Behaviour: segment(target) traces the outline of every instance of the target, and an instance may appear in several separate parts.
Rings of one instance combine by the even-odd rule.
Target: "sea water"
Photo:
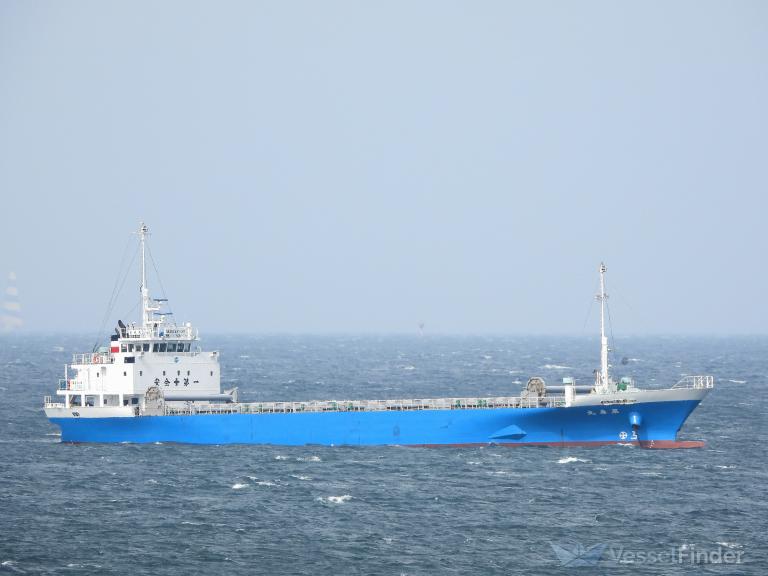
[[[634,376],[642,387],[668,387],[687,374],[713,374],[717,385],[685,424],[680,438],[706,440],[704,449],[653,451],[627,446],[592,448],[473,448],[202,446],[164,444],[65,445],[42,411],[42,396],[52,394],[72,353],[90,350],[92,338],[74,335],[0,336],[0,573],[19,574],[566,574],[571,572],[609,574],[765,574],[768,569],[766,484],[768,337],[711,338],[651,337],[616,340],[613,373]],[[210,336],[204,347],[221,351],[223,388],[238,386],[244,401],[511,395],[534,374],[556,384],[566,375],[590,384],[600,344],[592,338],[534,337]]]

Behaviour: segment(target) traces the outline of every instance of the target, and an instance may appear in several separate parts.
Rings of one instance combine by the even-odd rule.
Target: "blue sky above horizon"
[[[26,2],[11,0],[0,3],[0,287],[8,271],[16,271],[26,329],[89,332],[99,328],[129,238],[142,219],[152,228],[151,247],[177,319],[193,321],[203,332],[416,333],[422,321],[427,333],[590,333],[597,328],[596,288],[598,263],[606,261],[615,335],[665,333],[714,334],[766,333],[768,279],[765,264],[768,164],[768,4],[761,2],[387,2]],[[130,275],[110,321],[137,318],[138,284]]]

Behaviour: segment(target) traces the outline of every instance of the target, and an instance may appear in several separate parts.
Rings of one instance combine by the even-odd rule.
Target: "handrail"
[[[114,358],[110,353],[100,352],[94,352],[96,353],[74,354],[73,355],[71,364],[110,364],[114,363]]]
[[[548,408],[565,406],[565,396],[547,396],[539,397],[457,398],[421,399],[322,401],[292,402],[260,402],[229,404],[196,404],[190,403],[180,406],[176,406],[165,403],[165,415],[206,414],[225,414],[238,413],[245,414],[268,413],[332,412],[379,411],[436,410],[514,408]]]
[[[674,389],[710,389],[714,387],[714,377],[709,375],[688,375],[683,378],[672,387]]]

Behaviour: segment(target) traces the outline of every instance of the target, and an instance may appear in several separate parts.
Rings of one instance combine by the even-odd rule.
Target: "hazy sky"
[[[97,331],[131,233],[143,218],[153,230],[152,249],[177,319],[193,321],[205,332],[414,332],[423,320],[427,332],[592,333],[596,328],[596,306],[584,325],[596,287],[598,262],[606,260],[615,333],[767,333],[768,327],[766,252],[768,229],[768,2],[362,1],[148,1],[110,2],[1,0],[0,5],[0,282],[15,270],[27,330]],[[131,273],[111,320],[137,318],[138,283]]]

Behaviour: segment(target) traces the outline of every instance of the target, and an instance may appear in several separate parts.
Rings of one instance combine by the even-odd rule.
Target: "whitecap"
[[[45,436],[52,436],[59,437],[61,436],[61,432],[54,432],[52,433],[46,433]]]
[[[320,462],[321,460],[322,459],[318,456],[314,455],[313,456],[305,457],[297,457],[296,459],[297,461],[308,462]]]
[[[568,456],[570,457],[565,457],[558,460],[557,462],[560,464],[564,464],[576,462],[587,463],[591,462],[589,460]]]
[[[259,481],[255,483],[260,486],[275,486],[278,484],[268,481]]]
[[[546,364],[541,368],[549,370],[568,370],[572,369],[571,367],[562,365],[552,364]]]
[[[237,490],[245,488],[248,486],[247,484],[237,483],[230,487],[235,490]]]
[[[737,384],[745,384],[748,382],[745,380],[741,380],[729,379],[728,382],[729,382]]]
[[[323,502],[331,503],[336,504],[341,504],[347,502],[352,499],[351,495],[345,494],[347,495],[336,496],[318,497],[317,500]]]
[[[278,460],[287,460],[288,458],[287,456],[279,455],[278,455],[273,459]]]
[[[407,371],[411,371],[416,369],[415,366],[411,365],[408,365],[403,367],[403,369]]]
[[[717,465],[714,467],[721,469],[733,469],[736,467],[732,465]]]
[[[737,548],[744,548],[741,544],[733,542],[721,542],[719,541],[715,543],[717,544],[730,549]]]
[[[299,475],[293,474],[290,476],[296,479],[304,481],[308,481],[312,479],[311,477],[304,475]]]

